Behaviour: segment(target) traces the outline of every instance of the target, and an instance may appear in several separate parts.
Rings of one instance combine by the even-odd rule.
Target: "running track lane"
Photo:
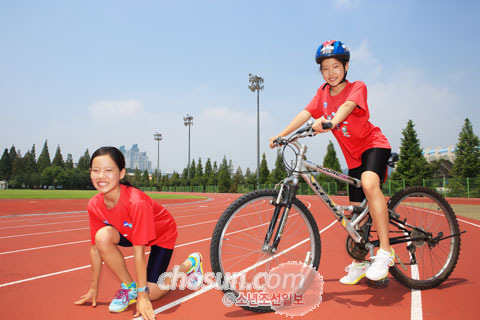
[[[0,269],[12,264],[20,268],[19,264],[36,266],[31,271],[32,275],[44,275],[46,270],[54,266],[55,271],[68,269],[61,267],[68,264],[64,256],[63,247],[67,247],[72,252],[68,259],[80,259],[85,264],[74,264],[85,268],[77,270],[11,285],[0,288],[1,302],[0,308],[6,319],[24,319],[31,316],[42,319],[64,319],[65,317],[75,319],[131,319],[134,312],[134,306],[122,314],[114,315],[108,313],[108,304],[118,285],[110,272],[104,268],[98,307],[94,309],[89,306],[80,307],[74,306],[72,302],[89,288],[88,243],[82,244],[75,244],[0,255]],[[320,271],[325,281],[323,302],[320,307],[306,315],[306,319],[312,319],[324,316],[340,319],[357,317],[363,312],[368,312],[368,316],[373,319],[387,317],[391,319],[411,319],[411,291],[393,280],[387,289],[371,289],[364,283],[353,287],[340,285],[337,279],[344,274],[343,268],[351,261],[346,255],[343,247],[345,236],[341,227],[335,225],[322,233],[322,255]],[[468,260],[475,256],[480,230],[480,223],[468,220],[476,225],[460,222],[461,229],[469,230],[462,237],[462,250],[459,263],[451,278],[439,288],[421,292],[422,314],[425,319],[472,318],[475,314],[474,294],[479,288],[479,280],[473,271],[474,263]],[[211,270],[208,262],[209,238],[215,222],[202,224],[198,223],[217,219],[223,210],[235,195],[211,195],[217,198],[208,203],[173,206],[169,208],[175,217],[179,228],[180,237],[170,267],[181,262],[190,252],[199,250],[205,254],[205,271]],[[157,318],[183,319],[188,317],[205,318],[252,317],[251,313],[237,307],[225,308],[221,302],[222,293],[211,290],[163,311]],[[11,246],[17,245],[24,249],[32,247],[32,236],[38,241],[48,235],[49,239],[62,244],[64,235],[71,232],[58,232],[44,235],[19,237]],[[329,212],[323,211],[315,198],[304,197],[314,205],[312,210],[321,230],[333,220]],[[154,308],[160,308],[187,296],[190,292],[176,290],[162,300],[154,302]],[[279,319],[277,315],[273,314],[260,315],[254,314],[255,318]],[[48,267],[43,257],[54,256],[53,266]],[[88,230],[80,231],[80,240],[88,239]],[[126,261],[130,270],[134,270],[132,258]],[[51,225],[53,231],[62,230],[62,225]],[[0,282],[6,284],[3,271]],[[64,211],[75,211],[65,206]],[[18,301],[29,301],[19,306]],[[0,238],[5,230],[0,229]],[[80,220],[77,216],[71,220]],[[32,263],[31,259],[41,263]],[[0,244],[7,239],[0,239]],[[132,254],[127,250],[126,255]]]

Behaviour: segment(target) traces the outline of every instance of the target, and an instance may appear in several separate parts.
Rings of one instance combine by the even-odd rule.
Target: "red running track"
[[[90,281],[88,216],[85,211],[87,200],[0,200],[0,310],[2,319],[132,319],[135,312],[135,306],[120,314],[110,314],[107,309],[112,297],[119,286],[114,276],[107,268],[103,268],[98,307],[73,305],[74,301],[88,291]],[[392,280],[387,288],[381,289],[369,288],[364,281],[355,286],[343,286],[338,282],[350,260],[344,249],[345,234],[342,228],[336,224],[322,232],[322,254],[319,271],[325,279],[323,301],[318,308],[304,316],[305,319],[365,319],[478,319],[476,294],[480,289],[480,276],[476,268],[480,230],[480,222],[460,217],[460,229],[468,232],[462,236],[462,247],[459,262],[450,279],[437,288],[420,292],[411,290]],[[209,194],[209,201],[182,200],[187,203],[160,202],[167,205],[175,218],[179,229],[179,236],[170,267],[181,263],[191,252],[198,251],[203,252],[205,272],[211,271],[209,260],[210,237],[216,222],[223,211],[238,195],[226,194]],[[158,313],[157,319],[279,319],[283,317],[274,313],[262,314],[251,313],[235,306],[228,308],[222,304],[222,294],[214,289],[205,291],[176,290],[153,304]],[[334,220],[331,215],[315,197],[300,197],[310,208],[321,230],[330,225]],[[127,259],[127,267],[134,273],[131,248],[122,249]],[[334,200],[345,203],[346,199],[339,198]]]

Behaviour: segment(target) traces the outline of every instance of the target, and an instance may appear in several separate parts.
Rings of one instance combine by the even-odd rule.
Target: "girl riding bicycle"
[[[348,49],[342,42],[332,40],[321,44],[316,53],[315,59],[326,83],[321,86],[314,97],[304,110],[300,112],[280,134],[270,139],[270,147],[274,148],[274,140],[280,136],[285,137],[301,126],[312,117],[316,119],[312,127],[316,132],[323,133],[331,131],[337,140],[346,160],[349,171],[348,175],[361,180],[362,189],[349,185],[349,199],[352,204],[357,205],[367,198],[371,216],[377,230],[380,246],[376,256],[372,257],[373,263],[354,261],[345,269],[349,273],[339,280],[343,284],[356,284],[365,276],[369,279],[375,281],[381,280],[387,277],[389,268],[394,264],[394,252],[389,243],[389,231],[388,208],[380,186],[386,177],[387,164],[391,151],[391,147],[388,141],[379,128],[369,122],[369,111],[367,101],[367,87],[361,80],[351,83],[345,79],[349,66],[350,53]],[[322,130],[322,123],[332,123],[332,129]]]
[[[92,271],[92,278],[90,290],[78,300],[76,304],[84,304],[87,300],[92,300],[92,306],[96,306],[96,301],[101,270],[103,261],[120,281],[121,285],[109,307],[110,312],[120,312],[126,310],[130,304],[137,302],[137,311],[135,317],[140,315],[145,319],[155,319],[151,301],[163,297],[169,291],[160,289],[157,283],[159,276],[167,270],[173,250],[177,236],[177,226],[171,214],[162,206],[152,200],[148,195],[126,183],[120,183],[126,173],[124,155],[115,147],[102,147],[93,153],[90,164],[91,176],[92,183],[99,193],[89,200],[88,207],[91,238],[91,247],[90,252]],[[202,256],[198,253],[193,253],[180,266],[179,271],[189,275],[195,272],[202,272]],[[124,257],[118,246],[133,248],[137,282],[135,282],[126,267]],[[145,246],[151,246],[148,266],[146,262]],[[165,285],[170,285],[171,277],[164,280]]]

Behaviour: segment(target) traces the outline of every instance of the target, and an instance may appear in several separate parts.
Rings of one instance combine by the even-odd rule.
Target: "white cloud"
[[[369,48],[368,40],[364,40],[358,47],[351,48],[351,55],[349,77],[350,78],[360,79],[365,82],[369,83],[378,79],[382,73],[383,68],[380,62],[373,54]]]
[[[246,124],[253,125],[251,124],[256,124],[257,118],[256,113],[245,113],[238,111],[233,110],[223,107],[219,107],[217,108],[209,108],[203,109],[200,115],[201,117],[210,121],[217,121],[221,122],[245,125]],[[262,121],[266,121],[268,118],[267,112],[260,111],[260,117]]]
[[[380,126],[389,139],[394,149],[399,149],[401,133],[410,119],[414,122],[418,137],[423,148],[447,147],[456,143],[456,139],[461,127],[465,112],[459,104],[459,97],[447,88],[435,86],[421,70],[399,67],[397,71],[393,73],[391,79],[385,82],[377,82],[369,86],[369,105],[373,123]],[[454,109],[458,110],[452,113]]]
[[[105,100],[94,103],[88,107],[88,111],[93,120],[103,121],[112,119],[113,120],[123,119],[127,119],[132,116],[137,116],[143,112],[143,103],[134,99],[124,101],[117,101]]]

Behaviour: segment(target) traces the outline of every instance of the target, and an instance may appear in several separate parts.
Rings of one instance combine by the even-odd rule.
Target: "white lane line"
[[[40,218],[26,219],[16,220],[0,221],[2,224],[11,223],[23,223],[21,222],[30,223],[45,223],[49,222],[45,220],[54,220],[59,221],[59,219],[76,218],[85,218],[85,215],[77,215],[79,216],[60,217]],[[68,220],[60,220],[63,221],[70,221]]]
[[[186,301],[190,300],[215,288],[215,284],[208,286],[194,292],[186,296],[173,301],[165,305],[154,310],[154,313],[157,314],[174,307]],[[334,220],[331,224],[324,228],[319,232],[320,234],[327,230],[334,225],[337,221],[338,220]],[[255,265],[248,268],[243,271],[246,271],[251,270],[252,268],[257,266],[259,264],[255,264]],[[305,240],[291,247],[292,248],[302,244]],[[142,317],[138,317],[133,319],[138,320],[143,319],[143,317]],[[267,258],[266,260],[261,262],[261,263],[265,263],[269,261]],[[286,249],[284,253],[288,252],[286,251]]]
[[[40,213],[24,214],[20,214],[14,215],[16,214],[8,215],[4,215],[0,216],[0,219],[6,218],[19,217],[35,216],[52,215],[74,214],[79,213],[87,213],[87,211],[73,211],[69,212],[60,212],[44,213]]]
[[[463,222],[474,226],[480,228],[480,225],[467,221],[460,219],[457,218],[457,220]]]
[[[9,254],[21,252],[36,250],[49,248],[62,246],[76,244],[88,242],[90,242],[90,240],[80,240],[82,241],[77,241],[65,243],[56,244],[52,245],[38,247],[23,249],[16,250],[4,252],[0,252],[0,255],[4,255]]]
[[[186,225],[178,226],[177,225],[177,229],[182,228],[194,226],[205,224],[216,222],[218,222],[218,220],[219,219],[213,220],[196,223]]]
[[[13,238],[18,237],[29,236],[47,234],[54,233],[65,232],[81,230],[89,229],[91,228],[88,227],[84,228],[80,228],[63,230],[53,231],[36,233],[26,234],[14,235],[8,236],[4,236],[0,237],[0,239]]]
[[[29,225],[11,226],[4,227],[0,227],[0,229],[10,229],[17,228],[30,227],[34,227],[41,226],[58,224],[71,223],[82,222],[89,221],[88,219],[84,219],[82,220],[66,221],[58,222],[42,223]]]
[[[421,294],[421,290],[413,289],[411,291],[411,320],[423,320],[422,299]],[[411,265],[411,271],[412,279],[418,280],[419,278],[419,274],[418,265]]]

